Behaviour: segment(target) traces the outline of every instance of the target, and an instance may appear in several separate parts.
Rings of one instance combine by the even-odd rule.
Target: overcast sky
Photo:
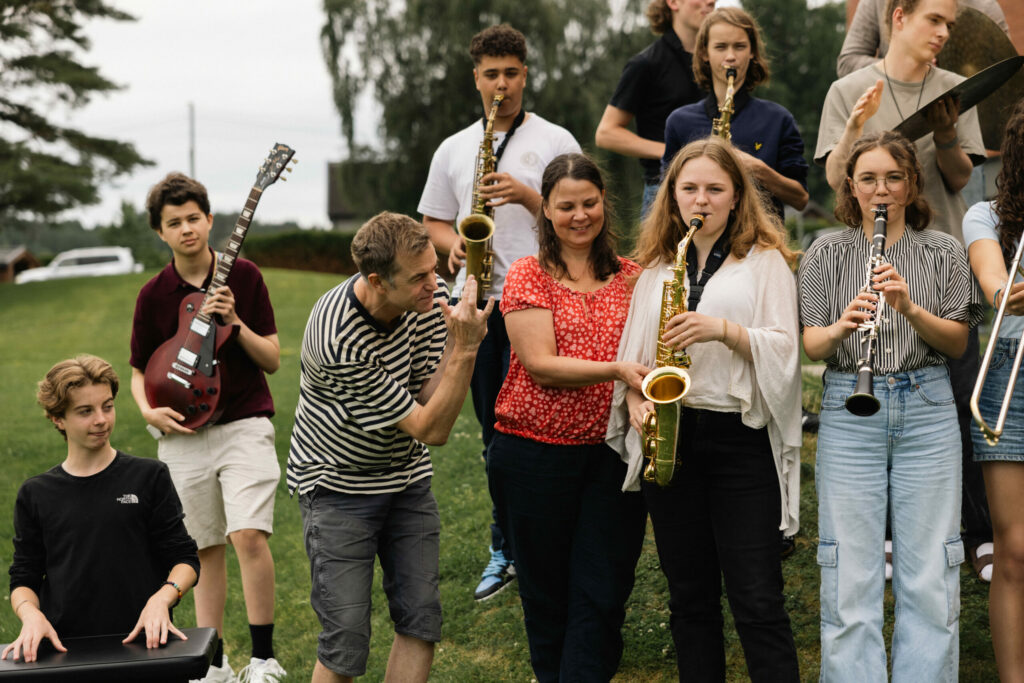
[[[96,99],[87,107],[73,113],[69,122],[94,134],[133,142],[141,154],[157,163],[104,189],[102,205],[66,214],[88,225],[116,221],[122,199],[141,207],[149,187],[172,169],[189,173],[188,104],[195,106],[195,173],[209,190],[213,211],[238,212],[254,182],[259,164],[276,141],[291,145],[300,161],[286,183],[278,182],[264,193],[255,217],[266,221],[295,220],[304,226],[326,226],[326,161],[342,158],[344,146],[332,101],[330,80],[320,52],[318,35],[323,21],[322,0],[182,0],[155,2],[144,0],[113,0],[115,5],[139,17],[137,22],[93,21],[86,27],[93,46],[83,60],[126,89]]]
[[[343,159],[345,149],[338,116],[332,103],[330,80],[320,50],[319,34],[323,21],[322,0],[112,0],[114,5],[137,16],[137,22],[95,21],[86,26],[93,45],[83,60],[125,88],[72,113],[68,122],[93,134],[133,142],[141,154],[157,163],[103,189],[101,205],[67,213],[66,218],[79,219],[87,226],[116,222],[123,199],[141,208],[148,188],[172,169],[189,173],[188,104],[195,105],[195,174],[208,188],[214,212],[238,212],[255,180],[258,167],[275,141],[294,147],[300,161],[286,183],[276,183],[263,195],[255,218],[267,221],[295,220],[305,227],[329,225],[326,213],[326,162]],[[369,105],[357,116],[357,141],[373,143],[377,116]],[[718,6],[737,5],[736,0],[720,0]]]

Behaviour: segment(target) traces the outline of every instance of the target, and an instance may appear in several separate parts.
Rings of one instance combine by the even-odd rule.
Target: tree
[[[326,18],[321,41],[334,86],[334,98],[350,153],[340,170],[342,189],[348,208],[363,216],[385,208],[414,214],[434,150],[448,136],[482,116],[481,102],[473,84],[468,45],[473,34],[490,25],[506,21],[527,35],[529,53],[526,107],[571,131],[584,148],[593,151],[594,131],[626,60],[652,40],[640,3],[629,2],[624,10],[614,11],[624,3],[602,0],[466,0],[456,3],[433,0],[324,0]],[[379,127],[384,150],[371,150],[354,144],[354,123],[357,101],[364,92],[370,92],[384,113]],[[635,203],[639,193],[639,175],[635,159],[600,153],[612,184],[612,193]]]
[[[80,63],[80,53],[90,47],[82,31],[84,22],[93,19],[133,20],[131,16],[97,0],[52,0],[48,2],[0,1],[0,216],[15,213],[50,215],[80,205],[98,203],[98,186],[107,180],[151,163],[140,156],[131,144],[93,136],[55,122],[54,112],[78,108],[88,103],[93,95],[115,90],[119,87],[103,77],[96,68]]]

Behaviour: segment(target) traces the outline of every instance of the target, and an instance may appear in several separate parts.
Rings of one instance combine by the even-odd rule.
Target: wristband
[[[941,143],[936,140],[935,143],[935,148],[942,150],[948,150],[952,149],[958,145],[959,141],[957,136],[955,136],[950,142],[946,143]]]
[[[1002,291],[1003,287],[997,289],[993,296],[993,309],[998,310],[999,307],[998,302],[999,295]]]
[[[177,592],[177,599],[170,607],[172,609],[177,606],[180,602],[184,593],[178,584],[170,580],[166,580],[162,585],[169,585],[173,587]]]

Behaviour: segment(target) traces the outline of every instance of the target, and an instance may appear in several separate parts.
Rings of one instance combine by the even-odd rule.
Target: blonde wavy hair
[[[687,230],[675,197],[675,184],[684,166],[691,160],[703,157],[711,159],[730,177],[738,202],[730,215],[727,228],[730,232],[730,252],[738,259],[743,259],[754,245],[764,249],[778,249],[791,268],[795,266],[799,253],[788,249],[786,230],[777,216],[766,207],[768,201],[751,179],[731,144],[717,137],[710,137],[691,142],[678,152],[666,172],[647,216],[641,224],[640,232],[632,258],[646,268],[673,260],[678,245]]]

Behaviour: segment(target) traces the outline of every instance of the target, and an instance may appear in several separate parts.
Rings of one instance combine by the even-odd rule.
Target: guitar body
[[[200,291],[185,297],[180,305],[178,330],[174,336],[159,347],[150,358],[145,371],[145,391],[147,400],[151,406],[169,407],[186,417],[180,424],[190,429],[216,423],[223,411],[219,404],[223,372],[217,358],[222,347],[237,336],[239,327],[222,325],[211,319],[208,324],[197,318],[204,296]]]

